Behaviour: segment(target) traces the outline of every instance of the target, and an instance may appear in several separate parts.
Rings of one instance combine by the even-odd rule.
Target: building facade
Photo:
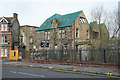
[[[36,32],[35,31],[38,27],[27,25],[23,25],[25,26],[20,26],[20,49],[23,50],[23,49],[26,50],[32,50],[36,49],[36,48],[37,42],[36,44],[37,41],[36,36]]]
[[[98,25],[96,21],[92,21],[94,22],[90,22],[91,31],[90,36],[91,34],[92,48],[101,49],[105,49],[109,47],[109,33],[105,24],[103,23],[99,24]]]
[[[48,49],[77,49],[75,50],[83,49],[81,50],[87,49],[96,48],[94,49],[105,48],[108,46],[109,40],[109,33],[105,25],[106,24],[96,24],[98,23],[94,21],[89,24],[87,19],[86,18],[84,13],[82,12],[84,11],[79,11],[77,12],[63,15],[57,14],[55,14],[47,19],[36,31],[37,33],[37,47],[39,51],[45,47]]]
[[[19,44],[19,25],[20,27],[18,19],[18,14],[14,13],[13,12],[13,17],[0,17],[0,57],[9,57],[9,52],[10,50],[14,50],[14,49],[18,48]]]
[[[44,43],[45,41],[47,45],[48,44],[47,48],[50,49],[77,49],[75,50],[82,49],[87,49],[91,47],[92,45],[90,38],[90,27],[88,22],[83,12],[84,11],[79,11],[77,12],[63,15],[57,14],[56,14],[47,19],[36,31],[37,31],[37,39],[38,47],[37,45],[38,50],[43,48],[44,47]]]

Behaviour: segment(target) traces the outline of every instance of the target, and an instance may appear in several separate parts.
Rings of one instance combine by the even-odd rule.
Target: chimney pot
[[[18,14],[17,13],[13,13],[13,16],[16,20],[18,18]]]

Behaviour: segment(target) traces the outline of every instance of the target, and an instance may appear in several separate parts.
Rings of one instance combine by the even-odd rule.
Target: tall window
[[[64,40],[65,36],[65,30],[62,30],[62,37]]]
[[[2,23],[1,25],[1,31],[5,30],[4,29],[4,25]]]
[[[1,51],[1,56],[3,56],[3,52],[4,53],[2,48]]]
[[[45,32],[45,39],[47,39],[47,32]]]
[[[7,43],[7,36],[2,36],[1,39],[1,43]]]
[[[50,40],[50,32],[48,32],[48,40]]]
[[[63,38],[61,37],[62,33],[61,29],[60,31],[59,29],[59,39]]]
[[[78,29],[76,29],[76,37],[78,37]]]
[[[45,33],[45,38],[46,40],[50,40],[50,33],[51,32],[47,31]]]
[[[59,30],[59,39],[64,39],[65,37],[66,31],[64,30]]]
[[[7,26],[9,25],[5,24],[1,24],[1,31],[7,31]]]
[[[89,34],[87,29],[86,32],[86,39],[89,39]]]
[[[23,36],[21,36],[20,39],[20,44],[24,43],[23,42]]]
[[[5,24],[5,31],[7,31],[7,24]]]
[[[5,56],[7,56],[7,49],[5,49]]]
[[[79,50],[78,45],[76,45],[76,52],[80,51]]]

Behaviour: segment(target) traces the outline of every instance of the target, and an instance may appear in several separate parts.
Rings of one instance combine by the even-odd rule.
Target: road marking
[[[9,72],[13,73],[17,73],[18,72],[12,71]]]
[[[40,75],[33,74],[21,72],[10,71],[11,73],[15,73],[27,75],[34,76],[44,77],[46,76]]]

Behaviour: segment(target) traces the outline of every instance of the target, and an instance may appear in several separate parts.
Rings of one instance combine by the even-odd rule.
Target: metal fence
[[[78,50],[80,51],[72,50],[54,50],[48,49],[50,50],[46,50],[32,51],[22,51],[22,58],[24,59],[28,59],[43,60],[48,60],[63,61],[81,61],[92,62],[96,62],[100,63],[101,62],[110,63],[119,64],[120,62],[119,60],[120,56],[120,49],[111,49],[103,50],[97,49],[99,50],[94,49],[88,50]]]

